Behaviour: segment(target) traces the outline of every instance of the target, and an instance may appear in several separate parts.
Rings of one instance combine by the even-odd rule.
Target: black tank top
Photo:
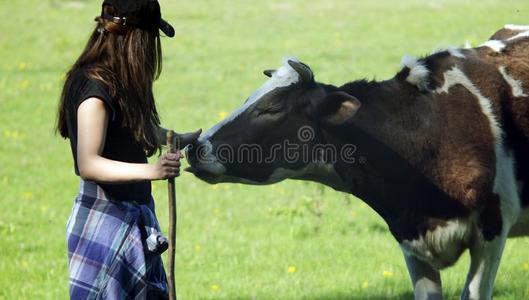
[[[118,103],[111,97],[107,89],[101,83],[88,77],[84,70],[80,70],[72,75],[73,82],[71,90],[67,91],[67,97],[65,100],[67,107],[67,118],[66,118],[70,143],[74,161],[75,174],[79,176],[79,170],[77,162],[77,112],[78,108],[83,101],[93,97],[100,99],[104,102],[106,108],[109,114],[109,119],[104,148],[101,156],[113,160],[131,163],[147,163],[147,158],[142,146],[135,141],[130,129],[122,126],[123,117]],[[150,181],[141,181],[141,182],[122,184],[106,184],[98,183],[109,196],[119,201],[128,201],[142,203],[149,201],[151,194],[151,185]]]

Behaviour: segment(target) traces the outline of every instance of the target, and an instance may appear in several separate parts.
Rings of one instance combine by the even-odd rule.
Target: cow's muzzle
[[[212,144],[208,141],[200,141],[200,140],[192,144],[187,147],[187,160],[190,165],[191,166],[185,170],[204,180],[210,183],[214,182],[215,177],[222,176],[226,171],[226,167],[221,163],[218,160],[214,154],[214,150]]]

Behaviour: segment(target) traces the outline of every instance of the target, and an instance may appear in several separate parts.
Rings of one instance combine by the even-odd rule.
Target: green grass
[[[440,46],[463,44],[467,40],[475,45],[482,42],[505,23],[529,23],[529,5],[528,1],[433,1],[318,1],[277,1],[215,0],[173,1],[164,0],[164,16],[177,28],[177,39],[164,39],[165,72],[156,85],[157,101],[165,126],[182,131],[214,125],[221,112],[228,112],[237,107],[265,79],[260,73],[263,69],[277,67],[285,55],[293,54],[312,66],[318,80],[337,84],[364,77],[383,79],[391,76],[399,67],[400,57],[405,54],[423,55]],[[411,299],[411,287],[399,249],[380,218],[358,199],[314,184],[290,181],[268,187],[226,185],[208,186],[185,173],[178,181],[179,220],[177,254],[177,282],[180,299]],[[74,176],[68,143],[53,134],[53,125],[62,76],[81,50],[93,25],[92,18],[99,12],[99,1],[0,1],[0,299],[67,299],[65,227],[79,180]],[[508,241],[496,286],[495,299],[529,299],[529,270],[523,266],[529,263],[529,238]],[[443,273],[445,292],[449,299],[457,298],[464,282],[468,260],[466,254],[456,266]],[[154,192],[163,229],[167,226],[165,182],[156,182]]]

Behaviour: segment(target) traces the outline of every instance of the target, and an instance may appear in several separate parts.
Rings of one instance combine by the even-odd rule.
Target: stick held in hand
[[[175,266],[175,253],[176,231],[176,224],[177,220],[176,209],[176,203],[175,180],[173,177],[168,180],[168,189],[169,211],[169,237],[168,260],[168,278],[169,300],[176,300],[175,272],[174,268]],[[166,141],[169,148],[168,153],[175,153],[179,148],[179,138],[177,137],[175,142],[175,133],[173,130],[169,130],[166,137],[167,139]]]

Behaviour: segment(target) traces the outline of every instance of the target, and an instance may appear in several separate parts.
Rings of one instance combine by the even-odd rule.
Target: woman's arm
[[[103,183],[127,183],[145,180],[155,180],[173,178],[179,175],[180,161],[180,153],[162,155],[156,164],[128,163],[107,159],[101,156],[105,142],[108,120],[108,113],[104,105],[103,101],[97,98],[91,98],[82,102],[77,111],[78,126],[77,145],[77,159],[80,175],[83,179],[96,181]]]

